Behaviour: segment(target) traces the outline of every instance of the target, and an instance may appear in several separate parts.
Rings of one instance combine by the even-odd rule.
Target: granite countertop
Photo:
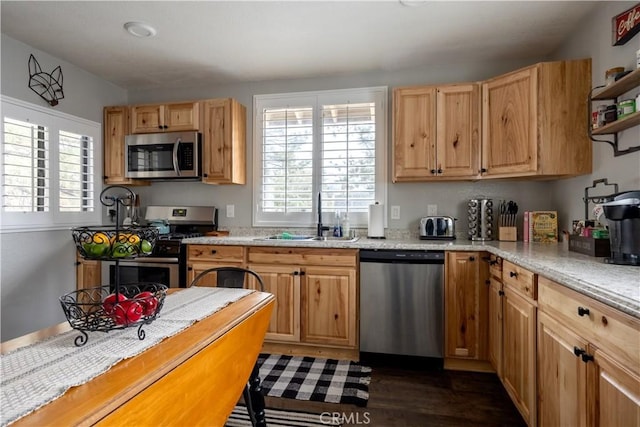
[[[311,248],[397,249],[416,250],[486,251],[494,254],[574,290],[640,319],[640,267],[605,264],[603,258],[596,258],[568,251],[562,244],[529,243],[517,242],[473,242],[466,240],[444,241],[430,241],[415,239],[384,240],[361,238],[353,242],[336,240],[320,241],[280,240],[265,240],[256,236],[242,237],[202,237],[183,239],[184,244],[214,244],[256,246],[273,246]]]

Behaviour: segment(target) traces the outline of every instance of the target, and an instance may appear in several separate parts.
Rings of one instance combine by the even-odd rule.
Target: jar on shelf
[[[616,80],[616,76],[621,73],[625,71],[624,67],[614,67],[612,68],[607,70],[605,74],[605,85],[608,86],[615,82]]]

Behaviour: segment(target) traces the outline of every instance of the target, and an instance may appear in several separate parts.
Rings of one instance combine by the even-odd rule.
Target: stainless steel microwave
[[[188,179],[197,180],[201,178],[201,135],[197,132],[168,132],[160,133],[129,135],[125,136],[126,168],[125,176],[129,178],[158,179]]]

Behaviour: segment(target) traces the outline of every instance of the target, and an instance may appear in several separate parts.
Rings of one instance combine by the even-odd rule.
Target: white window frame
[[[384,86],[363,88],[301,92],[261,95],[254,95],[253,109],[253,196],[252,227],[315,227],[317,223],[317,194],[320,187],[320,144],[322,131],[321,105],[369,102],[376,102],[376,133],[375,202],[386,204],[387,199],[388,153],[388,88]],[[261,121],[263,108],[276,108],[293,107],[298,106],[313,106],[314,159],[312,212],[292,214],[268,214],[261,211],[262,171],[262,147],[263,135]],[[349,213],[349,222],[351,227],[367,227],[368,213]],[[323,225],[331,226],[334,220],[333,212],[323,200]],[[385,214],[384,225],[386,227],[387,218]]]
[[[49,134],[49,211],[41,212],[5,212],[0,206],[0,232],[11,232],[34,231],[63,229],[77,226],[101,224],[102,220],[100,197],[102,189],[102,153],[103,149],[101,123],[95,122],[19,100],[5,96],[1,96],[0,125],[0,135],[2,139],[0,147],[0,177],[3,177],[4,129],[4,118],[9,117],[13,119],[33,123],[47,127]],[[67,131],[93,137],[93,171],[94,193],[92,211],[76,212],[60,212],[59,207],[59,163],[58,140],[60,131]],[[3,186],[5,180],[0,179]],[[1,195],[5,193],[3,187]]]

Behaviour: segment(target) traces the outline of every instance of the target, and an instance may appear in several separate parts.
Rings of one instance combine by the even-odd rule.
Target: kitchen
[[[557,50],[543,57],[510,59],[503,61],[476,61],[466,66],[428,66],[390,72],[381,71],[345,76],[341,80],[325,77],[311,80],[271,81],[249,85],[233,84],[215,87],[156,90],[125,90],[101,80],[66,62],[2,34],[2,94],[35,103],[41,101],[24,83],[26,59],[33,51],[51,69],[58,64],[63,64],[67,97],[57,108],[63,111],[101,122],[103,106],[191,99],[233,97],[249,108],[254,94],[379,85],[398,86],[481,80],[543,60],[590,57],[592,61],[592,79],[594,86],[603,82],[605,70],[617,65],[630,63],[638,47],[637,36],[625,45],[611,47],[611,18],[632,5],[628,2],[598,3]],[[623,191],[640,188],[638,152],[615,158],[609,145],[593,142],[593,173],[565,180],[533,182],[523,180],[502,182],[492,181],[389,184],[387,207],[400,206],[400,219],[388,219],[388,230],[417,230],[417,220],[426,214],[427,205],[438,205],[438,214],[449,214],[458,218],[458,229],[464,236],[466,201],[480,194],[492,197],[519,201],[521,211],[537,209],[557,209],[562,222],[561,229],[569,229],[571,219],[583,217],[582,194],[593,180],[605,177],[618,184]],[[65,320],[58,306],[41,302],[55,300],[75,282],[73,245],[66,230],[2,233],[2,341]],[[252,188],[251,184],[236,186],[209,186],[197,183],[166,182],[136,189],[145,205],[193,205],[195,201],[206,201],[205,205],[221,206],[220,227],[231,231],[251,226]],[[620,145],[633,146],[639,138],[635,129],[621,134]],[[247,149],[248,182],[251,183],[251,168],[252,150]],[[235,215],[231,218],[226,215],[226,205],[235,205]],[[251,143],[251,120],[248,119],[247,144]],[[74,92],[94,94],[90,96],[70,98]]]

